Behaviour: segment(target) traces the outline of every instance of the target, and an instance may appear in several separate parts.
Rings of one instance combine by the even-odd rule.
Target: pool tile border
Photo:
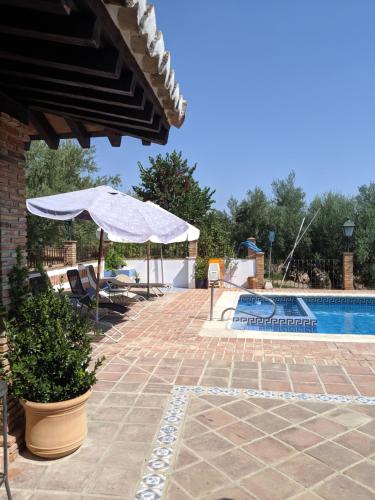
[[[250,398],[277,399],[287,401],[306,401],[341,404],[375,405],[375,397],[341,395],[337,394],[321,394],[290,392],[268,391],[249,389],[243,389],[199,386],[175,385],[172,390],[156,439],[153,444],[153,452],[147,461],[147,465],[143,472],[141,480],[137,488],[135,498],[137,500],[158,500],[162,499],[166,484],[167,474],[173,460],[189,400],[189,395],[214,395]]]

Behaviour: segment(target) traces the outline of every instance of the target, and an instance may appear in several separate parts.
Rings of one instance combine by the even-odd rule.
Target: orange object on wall
[[[220,274],[220,279],[223,279],[223,270],[224,272],[223,263],[223,259],[221,258],[212,258],[208,260],[209,264],[213,263],[217,263],[219,264]],[[219,287],[222,287],[222,282],[220,282],[219,285]]]

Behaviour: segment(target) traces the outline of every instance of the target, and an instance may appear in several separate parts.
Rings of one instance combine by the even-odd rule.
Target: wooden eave
[[[76,138],[83,147],[89,147],[91,137],[107,136],[112,146],[120,146],[122,136],[130,136],[142,140],[143,144],[167,144],[170,123],[163,106],[101,0],[0,0],[0,109],[28,125],[31,139],[44,139],[51,148],[57,148],[61,138]]]

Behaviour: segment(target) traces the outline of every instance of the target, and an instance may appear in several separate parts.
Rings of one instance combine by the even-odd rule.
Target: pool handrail
[[[244,314],[261,319],[268,319],[272,318],[275,314],[276,310],[276,304],[273,300],[266,296],[248,289],[242,286],[226,280],[219,278],[211,281],[211,291],[210,314],[210,321],[214,320],[213,319],[213,310],[214,294],[215,284],[220,282],[225,283],[242,290],[250,294],[258,297],[272,304],[273,308],[271,314],[267,316],[261,316],[250,312],[244,311],[239,310],[240,313]],[[223,321],[225,313],[230,310],[236,311],[236,308],[232,307],[228,307],[222,312],[220,321]]]

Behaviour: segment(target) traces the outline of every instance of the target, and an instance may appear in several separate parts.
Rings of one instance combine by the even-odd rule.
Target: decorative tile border
[[[214,395],[250,398],[278,399],[288,401],[308,401],[349,404],[375,405],[375,397],[336,395],[304,393],[268,391],[249,389],[243,389],[196,386],[176,385],[172,390],[171,396],[168,402],[166,411],[163,417],[161,426],[144,474],[135,494],[135,500],[160,500],[163,495],[166,482],[166,475],[170,467],[184,419],[190,394],[201,395]]]
[[[315,316],[311,311],[302,298],[294,296],[282,296],[272,297],[264,294],[264,296],[272,299],[278,305],[284,306],[285,314],[281,315],[276,314],[271,318],[266,318],[255,316],[244,315],[241,309],[241,304],[255,304],[259,302],[259,297],[240,295],[238,301],[233,317],[231,327],[238,330],[251,330],[266,331],[271,330],[275,332],[293,332],[316,333],[317,329],[317,321]],[[254,310],[253,313],[262,314],[263,310],[258,311]],[[253,311],[247,311],[250,313]]]

